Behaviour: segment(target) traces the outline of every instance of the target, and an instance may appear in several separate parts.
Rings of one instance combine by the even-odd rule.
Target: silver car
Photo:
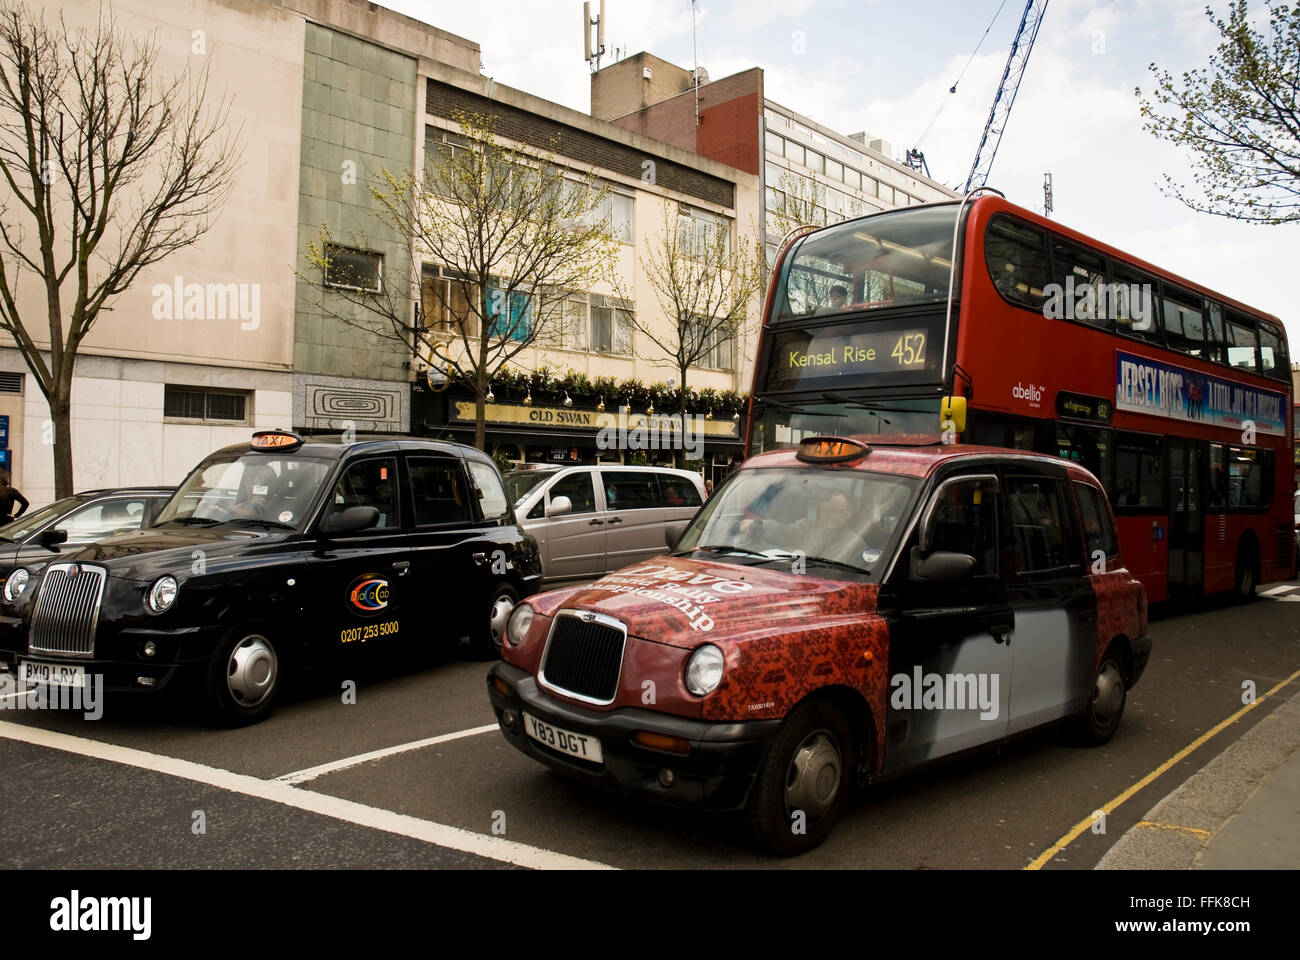
[[[505,486],[521,525],[540,545],[544,584],[590,579],[663,553],[668,542],[674,541],[706,499],[701,475],[691,471],[666,468],[610,465],[589,465],[569,467],[548,466],[512,471],[505,476]]]

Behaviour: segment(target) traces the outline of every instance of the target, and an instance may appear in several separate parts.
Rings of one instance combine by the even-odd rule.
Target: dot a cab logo
[[[347,601],[352,610],[363,615],[373,615],[385,609],[389,605],[391,587],[387,579],[368,573],[354,580],[348,589]]]

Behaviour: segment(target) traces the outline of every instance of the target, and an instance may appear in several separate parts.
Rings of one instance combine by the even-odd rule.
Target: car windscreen
[[[503,480],[507,496],[513,506],[518,507],[530,492],[546,479],[555,476],[554,471],[514,471],[503,476]]]
[[[35,511],[28,512],[15,521],[0,528],[0,540],[19,541],[24,539],[47,523],[61,516],[86,501],[78,497],[69,497],[55,502]]]
[[[828,569],[817,573],[835,578],[837,570],[864,575],[873,572],[905,520],[917,483],[914,479],[851,469],[829,468],[767,468],[743,470],[732,477],[697,514],[676,545],[674,554],[697,554],[740,563],[789,563],[796,573],[820,564]]]
[[[253,522],[273,526],[295,527],[309,508],[319,487],[332,472],[332,461],[268,454],[246,454],[212,458],[199,465],[185,480],[160,512],[156,525],[172,522],[191,523]]]

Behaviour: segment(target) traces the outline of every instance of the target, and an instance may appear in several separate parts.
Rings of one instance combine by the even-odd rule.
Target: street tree
[[[379,230],[409,242],[411,270],[385,275],[379,289],[354,281],[327,224],[308,245],[301,277],[319,288],[321,310],[338,323],[402,345],[414,361],[470,387],[475,397],[475,447],[486,449],[486,404],[492,379],[529,347],[556,348],[577,335],[577,300],[610,276],[619,248],[610,228],[609,189],[592,171],[568,170],[555,162],[556,139],[545,149],[524,148],[497,136],[498,117],[461,111],[453,116],[457,128],[438,141],[426,141],[424,169],[394,173],[385,168],[376,173],[370,189]],[[437,283],[421,285],[422,276],[437,277]],[[364,238],[353,237],[351,244],[364,247]]]
[[[1187,71],[1177,79],[1154,63],[1149,66],[1156,85],[1148,98],[1137,88],[1145,130],[1184,149],[1191,155],[1193,184],[1180,183],[1166,173],[1162,190],[1195,210],[1248,222],[1275,224],[1300,220],[1300,113],[1297,109],[1297,91],[1300,86],[1300,5],[1292,7],[1266,0],[1267,27],[1256,29],[1249,18],[1246,0],[1233,0],[1225,19],[1205,10],[1222,40],[1206,66]]]
[[[56,497],[70,496],[74,488],[70,417],[73,374],[79,350],[100,315],[149,267],[199,240],[212,225],[230,193],[240,161],[239,132],[230,128],[228,97],[209,104],[207,70],[168,76],[160,63],[156,39],[127,36],[106,13],[89,29],[69,27],[62,16],[52,23],[20,2],[0,0],[0,328],[12,338],[50,407]],[[20,280],[31,275],[42,294],[38,303],[21,295]]]

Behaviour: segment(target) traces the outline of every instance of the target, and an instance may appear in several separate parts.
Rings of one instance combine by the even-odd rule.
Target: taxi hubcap
[[[813,817],[830,810],[838,791],[842,773],[842,764],[839,750],[826,730],[818,730],[809,734],[795,751],[787,778],[786,800],[788,811],[801,810]]]
[[[1105,725],[1114,717],[1122,705],[1124,692],[1123,679],[1117,666],[1112,661],[1108,661],[1097,676],[1093,701],[1094,716],[1099,724]]]
[[[249,707],[258,705],[268,696],[274,685],[278,668],[276,655],[269,642],[263,637],[254,635],[247,637],[233,649],[228,666],[227,675],[228,689],[233,699],[242,706]]]
[[[497,598],[493,603],[490,618],[490,630],[494,644],[500,645],[505,635],[506,625],[515,606],[513,599],[509,596],[504,595]]]

